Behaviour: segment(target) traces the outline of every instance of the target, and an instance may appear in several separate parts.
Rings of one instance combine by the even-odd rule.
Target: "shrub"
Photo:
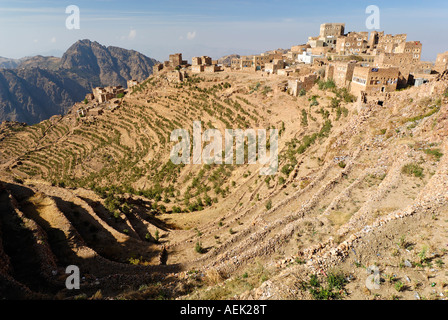
[[[331,107],[334,108],[339,108],[341,101],[337,98],[332,98],[331,101]]]
[[[264,86],[264,88],[262,92],[264,95],[265,95],[273,90],[272,89],[272,88],[268,86]]]
[[[336,87],[335,83],[333,79],[328,79],[330,80],[324,81],[319,80],[318,83],[319,89],[322,90],[332,89],[336,88]]]
[[[282,167],[281,171],[285,176],[289,176],[291,172],[292,172],[294,168],[295,167],[290,164],[287,164]]]
[[[319,106],[319,102],[317,100],[313,99],[312,98],[310,105],[310,107],[317,106]]]
[[[397,281],[394,286],[397,291],[399,292],[403,291],[405,286],[404,285],[401,281]]]
[[[204,252],[204,248],[203,248],[201,243],[199,242],[197,242],[195,246],[195,251],[200,254],[203,254]]]
[[[417,164],[413,163],[414,164],[409,164],[405,165],[402,169],[402,173],[403,173],[410,176],[414,176],[420,178],[422,178],[424,169]]]
[[[443,153],[440,152],[440,149],[425,149],[424,152],[428,155],[434,156],[438,162],[443,156]]]
[[[266,204],[266,210],[269,210],[267,211],[271,210],[272,206],[272,200],[269,200]]]
[[[174,213],[181,213],[182,211],[182,209],[181,208],[177,206],[173,206],[172,211]]]
[[[311,275],[309,281],[302,283],[302,288],[309,291],[312,295],[314,299],[319,300],[334,300],[341,299],[345,286],[347,282],[343,274],[334,274],[332,273],[327,276],[326,282],[327,282],[325,287],[323,286],[316,275]]]
[[[304,127],[308,126],[308,115],[306,111],[302,109],[302,118],[301,123],[303,127],[304,125]]]
[[[429,117],[440,111],[440,107],[433,107],[429,109],[432,109],[428,113],[414,117],[410,118],[404,120],[403,123],[412,122],[416,122],[428,117]]]

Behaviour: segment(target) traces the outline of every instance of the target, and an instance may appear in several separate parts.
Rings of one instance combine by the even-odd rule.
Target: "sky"
[[[346,31],[369,31],[366,26],[366,8],[370,5],[376,5],[380,10],[380,30],[390,34],[408,33],[408,41],[421,41],[423,45],[423,60],[434,62],[438,53],[448,51],[448,0],[417,1],[409,0],[405,1],[361,0],[348,1],[322,0],[256,0],[159,0],[155,1],[117,0],[0,0],[0,57],[17,58],[39,54],[61,56],[72,44],[81,39],[89,39],[107,46],[115,46],[135,50],[160,61],[167,60],[170,53],[182,52],[185,60],[195,56],[208,55],[215,59],[228,54],[255,54],[279,48],[287,49],[294,45],[306,43],[309,36],[318,36],[320,24],[328,22],[346,23]],[[65,9],[71,5],[77,6],[80,11],[80,29],[68,29],[65,22],[70,15]]]

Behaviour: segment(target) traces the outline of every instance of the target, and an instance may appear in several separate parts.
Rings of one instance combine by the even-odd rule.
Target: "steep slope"
[[[446,224],[448,217],[448,139],[448,79],[442,77],[437,81],[391,94],[382,104],[358,102],[343,89],[321,90],[317,86],[297,99],[278,89],[286,78],[260,76],[248,73],[225,72],[191,77],[183,83],[169,83],[163,73],[148,79],[124,98],[119,109],[96,116],[78,118],[75,108],[64,117],[55,117],[32,127],[7,122],[0,127],[0,164],[6,193],[18,200],[20,212],[47,231],[53,255],[63,257],[59,250],[80,246],[91,257],[81,267],[100,279],[100,285],[86,284],[84,293],[91,295],[101,288],[103,296],[127,298],[155,298],[161,291],[156,282],[162,279],[163,297],[222,299],[227,298],[295,299],[306,298],[378,298],[377,292],[365,290],[366,268],[377,264],[383,276],[399,275],[401,279],[390,278],[382,293],[383,298],[441,297],[445,289],[444,276],[448,262]],[[182,128],[191,130],[195,120],[201,120],[203,128],[279,128],[279,132],[280,171],[272,177],[258,176],[259,165],[172,165],[169,156],[174,143],[169,142],[171,130]],[[9,224],[4,226],[4,260],[21,261],[11,244]],[[321,282],[338,280],[337,288],[330,293],[308,282],[312,274]],[[31,289],[37,287],[24,275],[15,276],[9,269],[2,274]],[[84,262],[73,255],[58,265]],[[119,277],[129,290],[120,290],[113,280]],[[140,279],[138,273],[145,270],[156,278]],[[109,263],[100,265],[97,259],[106,259]],[[14,202],[4,194],[3,202]]]
[[[61,68],[70,70],[89,79],[93,85],[101,86],[110,85],[120,85],[125,86],[128,79],[135,79],[141,81],[145,79],[151,74],[153,66],[157,61],[132,50],[128,50],[116,47],[105,47],[96,42],[88,40],[80,40],[69,48],[64,54],[61,60]]]
[[[81,101],[87,92],[88,82],[74,74],[71,74],[64,71],[54,72],[38,68],[24,69],[12,70],[4,69],[0,70],[0,121],[6,120],[24,122],[32,124],[47,119],[56,114],[63,114],[77,101]]]
[[[39,56],[28,57],[20,59],[20,63],[15,67],[19,69],[22,68],[38,68],[50,70],[55,70],[59,69],[61,60],[61,58],[57,57],[49,56],[45,56],[37,55]]]
[[[98,86],[119,85],[126,86],[126,81],[130,79],[145,80],[152,72],[152,67],[156,61],[135,51],[112,47],[107,48],[89,40],[81,40],[69,48],[62,58],[36,56],[22,59],[15,69],[0,69],[0,121],[12,121],[25,122],[29,124],[34,124],[49,118],[54,115],[63,114],[76,102],[81,101],[92,88]]]

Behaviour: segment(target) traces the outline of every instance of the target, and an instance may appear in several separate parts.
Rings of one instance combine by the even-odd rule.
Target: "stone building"
[[[314,60],[314,59],[318,58],[322,58],[325,56],[323,55],[315,55],[309,52],[305,52],[301,54],[303,55],[298,55],[297,60],[299,62],[307,64],[313,64]]]
[[[333,62],[327,65],[326,67],[325,80],[329,80],[332,79],[338,87],[344,87],[348,88],[353,77],[354,68],[358,65],[358,61],[350,61],[346,62],[340,61],[342,62]]]
[[[438,72],[438,73],[442,73],[446,70],[448,69],[448,51],[443,53],[438,54],[434,68],[434,70]]]
[[[218,66],[218,61],[216,60],[212,60],[212,58],[207,56],[203,56],[199,57],[193,57],[192,60],[192,64],[191,71],[194,73],[202,73],[200,72],[212,73],[217,72],[222,70],[220,66]]]
[[[293,95],[294,96],[298,96],[301,90],[305,90],[307,91],[311,89],[314,85],[317,79],[317,75],[315,74],[308,74],[310,75],[303,76],[298,79],[288,80],[288,88],[289,94]]]
[[[205,66],[204,67],[204,72],[207,73],[213,73],[217,72],[222,71],[221,67],[217,65],[207,65]]]
[[[94,100],[95,98],[95,97],[93,93],[88,93],[85,97],[85,99],[89,102]]]
[[[96,101],[101,104],[115,98],[120,94],[124,94],[125,90],[122,86],[109,86],[104,88],[102,87],[97,87],[93,89],[93,94]]]
[[[87,116],[99,116],[103,114],[104,112],[103,108],[97,107],[93,108],[92,108],[87,111]]]
[[[327,56],[329,60],[334,61],[346,61],[355,60],[366,65],[373,65],[375,61],[376,57],[375,55],[366,54],[352,55],[329,54],[328,54]]]
[[[153,67],[153,74],[158,74],[162,69],[163,71],[164,65],[165,64],[160,63],[159,64],[155,64]]]
[[[398,67],[400,74],[398,83],[398,87],[401,88],[406,87],[410,82],[412,85],[412,79],[415,74],[427,74],[431,73],[432,66],[432,62],[421,62],[422,43],[418,41],[414,42],[405,42],[398,45],[395,49],[393,53],[380,53],[376,56],[374,65],[381,68]]]
[[[318,37],[310,37],[308,43],[308,44],[310,47],[311,48],[315,48],[324,47],[325,45],[325,40],[321,39]]]
[[[376,53],[394,53],[395,49],[403,43],[405,43],[407,39],[407,35],[405,34],[398,34],[396,35],[379,35],[378,39],[378,43],[376,46]]]
[[[277,70],[277,75],[281,76],[285,76],[289,77],[293,72],[294,74],[294,70],[288,69],[279,69],[281,70]]]
[[[202,64],[207,66],[212,65],[212,58],[207,56],[203,56],[201,57],[202,63]]]
[[[408,66],[416,62],[414,59],[412,54],[404,53],[380,53],[382,54],[378,54],[375,58],[375,65],[380,67],[403,66]]]
[[[327,47],[321,47],[311,48],[307,50],[307,53],[310,53],[311,55],[320,56],[324,56],[333,51],[333,48],[329,47],[325,46]]]
[[[169,57],[169,61],[171,66],[174,67],[181,66],[183,64],[182,55],[181,53],[177,53],[175,54],[171,54]]]
[[[368,47],[372,50],[376,48],[379,42],[379,38],[384,36],[385,33],[384,32],[372,31],[370,34],[368,41]]]
[[[395,91],[397,88],[399,73],[398,67],[384,68],[360,67],[358,66],[354,68],[350,91],[353,94],[358,95],[362,92],[375,93],[386,93]]]
[[[167,72],[166,75],[168,82],[175,83],[179,83],[184,81],[188,76],[187,72],[184,70],[174,70]]]
[[[297,56],[302,54],[307,51],[307,49],[311,48],[312,47],[308,44],[306,44],[302,45],[292,46],[290,50],[285,54],[285,58],[290,61],[297,61]]]
[[[394,53],[400,54],[400,53],[404,54],[408,54],[412,56],[412,59],[416,62],[421,60],[422,47],[422,43],[419,41],[412,41],[408,42],[404,42],[400,44],[395,48]]]
[[[326,24],[321,24],[320,29],[319,37],[321,38],[332,37],[337,37],[343,35],[344,35],[345,29],[345,23],[324,23]]]
[[[140,84],[139,81],[138,81],[134,79],[130,80],[128,80],[127,83],[127,87],[128,89],[132,89],[134,87],[139,85]]]
[[[193,57],[192,60],[192,66],[195,66],[202,65],[202,58],[200,57]]]
[[[358,33],[354,32],[350,32],[347,36],[341,36],[337,38],[336,49],[336,53],[339,54],[345,55],[366,53],[368,48],[368,32],[362,32]]]
[[[204,70],[205,66],[201,64],[197,65],[192,65],[191,69],[192,73],[199,73],[204,72]]]
[[[299,53],[301,53],[305,51],[309,48],[311,48],[312,47],[308,44],[301,44],[303,45],[292,46],[290,52]]]
[[[309,38],[309,44],[313,47],[321,47],[325,46],[335,48],[337,43],[337,38],[344,35],[345,31],[345,23],[325,23],[320,26],[320,32],[318,37],[314,37]]]
[[[239,58],[232,59],[231,64],[231,68],[235,70],[243,70],[260,71],[266,68],[266,64],[274,63],[274,60],[283,60],[283,54],[280,52],[274,51],[270,53],[264,53],[259,55],[247,56],[243,56]]]

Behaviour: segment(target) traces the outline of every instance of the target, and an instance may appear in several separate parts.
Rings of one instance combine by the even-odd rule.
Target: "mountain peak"
[[[149,77],[152,73],[152,66],[158,62],[136,51],[115,47],[107,47],[89,39],[77,40],[63,55],[62,58],[35,56],[22,61],[14,61],[10,59],[0,59],[0,121],[9,120],[25,122],[32,124],[49,118],[54,115],[64,113],[76,102],[82,100],[92,87],[121,85],[125,87],[128,79],[136,79],[141,81]],[[10,69],[1,69],[2,64]],[[45,69],[44,73],[39,72],[38,69]],[[23,101],[27,102],[25,106]]]

